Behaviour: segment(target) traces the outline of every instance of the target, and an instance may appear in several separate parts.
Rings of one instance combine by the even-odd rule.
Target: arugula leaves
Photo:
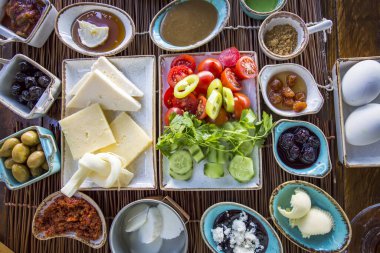
[[[177,115],[171,119],[170,125],[165,128],[164,132],[159,138],[156,147],[166,156],[170,156],[174,151],[196,145],[209,150],[213,149],[224,152],[244,155],[239,148],[250,141],[254,145],[259,146],[263,144],[267,136],[270,132],[273,124],[272,116],[263,111],[262,121],[258,121],[257,115],[250,109],[245,109],[242,113],[240,121],[228,122],[221,127],[211,123],[206,123],[197,119],[194,115],[185,112],[183,116]]]

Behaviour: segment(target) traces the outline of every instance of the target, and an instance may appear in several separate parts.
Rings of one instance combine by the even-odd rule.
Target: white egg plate
[[[169,174],[169,159],[161,154],[159,156],[160,182],[160,188],[163,190],[170,190],[181,191],[198,190],[202,191],[213,190],[257,190],[262,188],[262,156],[260,148],[255,147],[251,157],[252,157],[255,169],[255,175],[253,179],[247,183],[240,183],[233,178],[225,167],[225,173],[224,177],[217,179],[210,178],[204,175],[203,169],[205,161],[195,164],[192,178],[188,181],[174,180]],[[161,117],[159,122],[160,126],[160,133],[162,133],[164,129],[164,117],[167,110],[166,106],[163,104],[162,99],[165,92],[169,86],[167,82],[167,77],[172,60],[180,54],[171,54],[169,55],[161,55],[159,58],[159,92],[160,96],[159,113]],[[257,78],[242,80],[243,88],[242,92],[250,98],[251,103],[251,107],[256,114],[261,118],[260,99]],[[202,60],[208,58],[217,58],[221,52],[197,53],[190,54],[195,58],[197,67]],[[256,52],[240,52],[241,54],[250,56],[258,63]]]
[[[342,94],[342,81],[344,76],[352,66],[361,61],[370,59],[380,62],[380,57],[364,57],[360,58],[350,58],[338,59],[332,70],[334,87],[334,102],[336,122],[336,130],[339,160],[347,167],[357,168],[364,167],[380,167],[380,141],[374,143],[369,145],[361,146],[355,146],[350,144],[346,141],[345,124],[348,117],[359,106],[351,106],[344,102]],[[370,103],[380,104],[380,95]],[[366,122],[358,122],[364,129],[366,126]]]
[[[129,79],[144,93],[143,97],[138,99],[143,107],[137,112],[127,112],[133,119],[147,134],[153,141],[152,145],[126,168],[134,173],[134,177],[128,187],[120,189],[127,190],[156,189],[156,169],[155,134],[156,129],[155,124],[156,115],[155,108],[155,72],[155,56],[121,56],[119,57],[111,57],[107,58],[113,64]],[[62,106],[62,119],[78,111],[78,109],[66,108],[66,104],[73,98],[67,94],[86,73],[90,71],[93,64],[97,59],[95,58],[89,58],[85,59],[69,59],[63,61]],[[62,133],[61,143],[62,153],[61,181],[62,185],[66,184],[78,167],[78,161],[73,159],[72,155]],[[99,187],[87,178],[81,185],[80,190],[117,190],[117,188],[104,189]],[[104,111],[109,123],[121,112],[112,111]]]

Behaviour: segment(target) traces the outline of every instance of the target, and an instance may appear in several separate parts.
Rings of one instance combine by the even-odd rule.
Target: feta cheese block
[[[103,56],[98,58],[96,62],[92,65],[91,69],[92,71],[99,70],[119,87],[125,91],[131,96],[136,97],[141,97],[143,96],[143,92],[134,84],[120,71],[105,57]]]
[[[99,104],[94,104],[69,116],[59,121],[61,128],[74,160],[80,159],[85,153],[89,153],[117,142]]]
[[[151,145],[152,140],[144,131],[129,115],[125,113],[121,113],[115,120],[111,122],[110,126],[116,140],[116,143],[112,144],[97,151],[98,152],[110,152],[118,155],[124,158],[126,161],[127,166],[142,153],[145,149]]]
[[[67,105],[68,108],[84,108],[92,104],[97,103],[101,105],[103,109],[107,110],[122,111],[137,111],[141,108],[141,104],[133,98],[122,89],[116,85],[107,77],[99,71],[95,70],[89,74],[89,76],[83,83],[77,92],[75,96],[71,99]]]

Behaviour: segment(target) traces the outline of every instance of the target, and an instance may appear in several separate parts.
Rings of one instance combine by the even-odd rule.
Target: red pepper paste
[[[86,201],[83,199],[75,197],[70,198],[63,196],[55,199],[54,203],[50,204],[37,218],[35,223],[36,227],[35,228],[37,232],[45,232],[45,236],[51,236],[64,234],[70,232],[75,232],[77,236],[86,240],[97,240],[101,236],[102,230],[102,223],[96,209]]]

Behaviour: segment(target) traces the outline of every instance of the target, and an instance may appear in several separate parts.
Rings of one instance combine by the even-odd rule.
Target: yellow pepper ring
[[[174,88],[174,95],[175,97],[180,99],[185,97],[195,90],[199,82],[199,78],[198,75],[194,74],[193,74],[186,77],[177,83]]]

